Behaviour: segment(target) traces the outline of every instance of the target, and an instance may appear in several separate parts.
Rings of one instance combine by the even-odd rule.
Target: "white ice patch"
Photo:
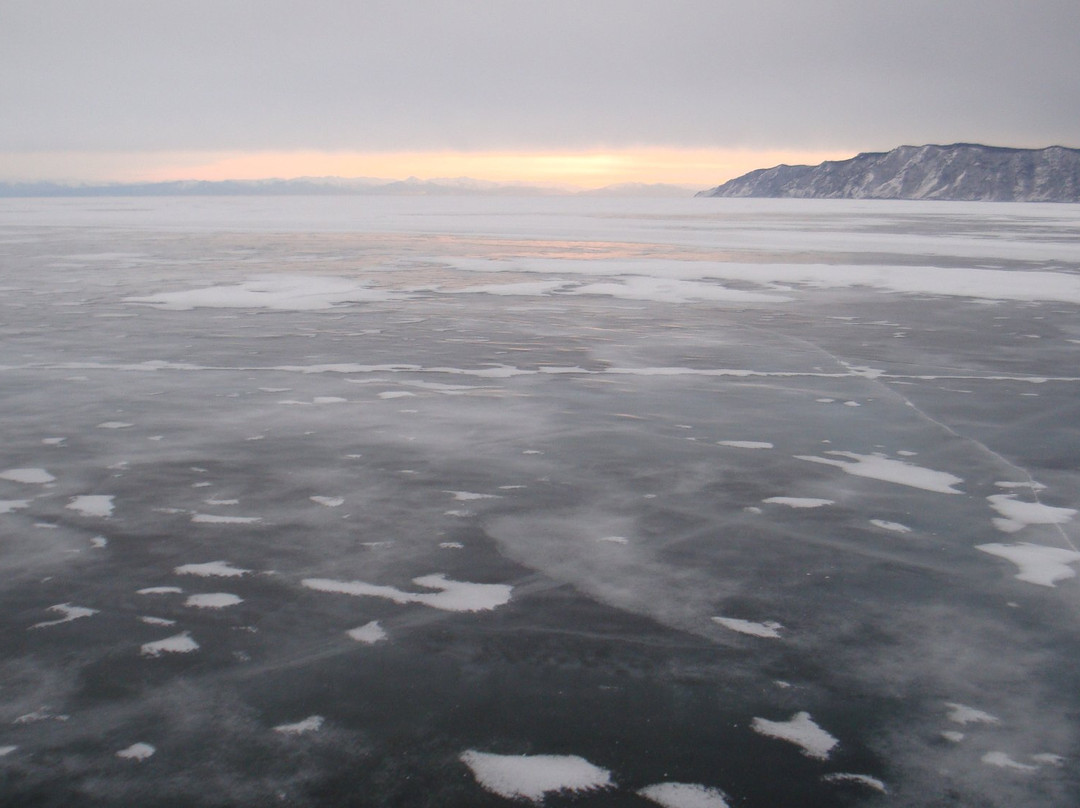
[[[369,596],[385,598],[399,604],[418,603],[445,611],[468,612],[491,610],[510,602],[512,587],[508,585],[460,582],[449,579],[441,573],[414,578],[412,583],[425,588],[442,590],[436,593],[409,593],[390,586],[376,585],[358,581],[346,582],[324,579],[304,579],[301,585],[317,591],[330,592],[359,596]]]
[[[780,638],[780,632],[784,627],[779,623],[774,621],[756,622],[735,618],[713,616],[711,620],[729,629],[740,633],[763,638]]]
[[[1036,771],[1039,767],[1036,765],[1024,764],[1016,761],[1007,754],[1000,751],[993,751],[985,754],[981,757],[981,761],[985,764],[1008,769],[1020,772],[1029,773]]]
[[[484,789],[508,799],[523,798],[540,804],[547,793],[589,791],[613,786],[610,772],[594,765],[579,756],[553,755],[539,755],[531,756],[499,755],[470,750],[461,754],[460,759],[469,767],[477,781]]]
[[[43,468],[15,468],[0,472],[0,479],[8,480],[25,484],[46,484],[55,481],[56,478]]]
[[[833,500],[817,498],[804,498],[780,496],[765,498],[762,502],[784,505],[792,508],[801,509],[805,509],[822,507],[828,505],[835,504]]]
[[[27,500],[0,500],[0,514],[5,514],[10,513],[16,510],[28,508],[31,501]]]
[[[904,534],[912,532],[912,528],[909,527],[900,523],[877,519],[870,519],[870,524],[882,529],[898,533]]]
[[[751,728],[760,734],[789,742],[801,747],[806,756],[823,760],[827,759],[833,748],[839,743],[837,739],[817,725],[807,712],[798,712],[787,722],[777,722],[757,717],[753,718]]]
[[[261,517],[230,516],[196,513],[191,517],[191,521],[195,523],[214,524],[251,524],[261,522]]]
[[[621,545],[626,545],[630,542],[625,536],[606,536],[596,539],[603,542]]]
[[[126,748],[116,752],[116,757],[139,761],[145,760],[152,756],[156,751],[155,747],[149,744],[141,742],[137,742]]]
[[[484,499],[499,498],[498,495],[486,494],[463,491],[448,491],[450,490],[444,492],[450,494],[458,501],[471,501]]]
[[[50,627],[70,622],[82,618],[88,617],[98,613],[98,610],[86,607],[76,606],[69,603],[64,603],[51,606],[46,610],[64,615],[59,619],[50,621],[40,622],[29,627],[31,629],[38,629]]]
[[[377,620],[368,623],[360,627],[348,630],[346,633],[352,639],[365,644],[374,644],[388,639],[388,633],[382,628]]]
[[[0,747],[0,757],[4,757],[12,753],[18,748],[17,745],[5,745]]]
[[[159,586],[155,587],[149,587],[140,589],[135,593],[142,595],[171,594],[179,594],[183,591],[180,587],[170,586]]]
[[[317,396],[313,398],[312,403],[318,405],[322,405],[342,403],[347,403],[348,399],[336,396]]]
[[[114,495],[80,495],[72,498],[66,508],[76,511],[85,516],[107,518],[112,514],[114,508],[113,503]]]
[[[767,303],[787,302],[793,298],[786,296],[732,289],[713,282],[634,276],[625,276],[617,280],[582,285],[565,291],[580,295],[603,295],[623,299],[676,303],[699,302]]]
[[[976,549],[1007,560],[1016,565],[1021,571],[1014,576],[1020,580],[1030,583],[1050,587],[1054,587],[1057,581],[1075,577],[1076,573],[1069,565],[1080,561],[1080,551],[1026,543],[1010,544],[990,543],[976,546]]]
[[[386,391],[377,394],[378,398],[386,400],[408,397],[415,397],[417,394],[407,391]]]
[[[138,620],[143,623],[148,625],[165,626],[175,625],[177,621],[169,619],[150,616],[139,616]]]
[[[853,462],[824,457],[800,455],[795,458],[838,467],[850,474],[940,493],[961,494],[954,486],[963,482],[961,478],[946,472],[924,468],[905,461],[891,459],[878,454],[867,455],[841,451],[829,451],[825,453],[847,458]]]
[[[325,720],[323,716],[317,715],[312,715],[296,723],[279,725],[272,728],[279,733],[289,735],[298,735],[320,730],[323,725]]]
[[[184,605],[189,607],[198,608],[220,609],[239,604],[244,600],[235,594],[227,593],[202,593],[190,595],[186,600]]]
[[[310,500],[318,504],[328,507],[339,507],[345,502],[344,498],[338,497],[319,496],[317,495],[309,497]]]
[[[199,308],[262,308],[275,310],[298,311],[324,310],[347,303],[380,302],[407,298],[404,294],[374,288],[343,278],[285,275],[256,278],[239,284],[163,293],[150,296],[124,298],[124,302],[148,305],[155,308],[178,311]]]
[[[225,561],[213,561],[202,563],[186,564],[174,568],[174,572],[179,575],[195,575],[205,577],[240,577],[251,571],[233,566]]]
[[[446,549],[457,550],[464,549],[464,544],[460,542],[452,541],[445,542],[440,542],[438,546],[442,549]]]
[[[91,537],[90,541],[91,547],[95,549],[104,549],[108,544],[108,539],[102,536]]]
[[[1001,516],[992,520],[996,528],[1009,533],[1016,532],[1030,525],[1064,524],[1070,521],[1077,513],[1077,509],[1051,506],[1036,502],[1026,502],[1017,500],[1013,494],[999,494],[986,497],[992,506]]]
[[[666,808],[730,808],[724,793],[720,790],[696,784],[674,783],[661,783],[637,790],[638,795]]]
[[[978,723],[996,724],[1000,722],[1000,719],[993,715],[983,711],[958,703],[946,703],[945,706],[949,709],[947,716],[949,721],[963,725]]]
[[[109,421],[98,424],[96,428],[109,429],[121,429],[130,428],[134,426],[132,423],[116,421]]]
[[[199,647],[198,643],[190,636],[190,632],[186,631],[161,640],[146,643],[141,646],[141,652],[142,656],[158,657],[164,654],[189,653],[196,651]]]
[[[830,773],[822,776],[822,780],[826,782],[851,782],[863,785],[883,793],[888,793],[885,783],[878,779],[868,775],[852,773]]]
[[[957,731],[948,730],[940,732],[940,736],[946,740],[955,743],[960,743],[965,737],[964,733]]]
[[[771,442],[744,440],[723,440],[716,442],[720,445],[729,447],[751,449],[771,449],[775,447]]]

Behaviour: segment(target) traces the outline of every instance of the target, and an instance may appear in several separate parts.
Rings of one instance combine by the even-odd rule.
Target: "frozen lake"
[[[42,806],[498,806],[531,801],[548,805],[786,808],[849,806],[1073,806],[1080,803],[1080,518],[1080,206],[888,202],[330,197],[326,198],[0,199],[0,620],[0,803]]]

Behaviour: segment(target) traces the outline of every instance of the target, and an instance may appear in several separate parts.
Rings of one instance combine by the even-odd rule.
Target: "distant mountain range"
[[[403,180],[371,178],[316,177],[311,178],[208,181],[179,181],[136,183],[74,184],[49,182],[0,183],[0,197],[221,196],[379,195],[386,196],[448,196],[452,195],[539,196],[570,195],[611,196],[690,197],[695,189],[689,186],[631,183],[586,190],[567,186],[530,185],[525,183],[484,181],[470,178],[443,178],[422,180],[414,177]]]
[[[888,152],[860,154],[850,160],[825,162],[817,166],[780,166],[756,170],[699,194],[708,197],[759,197],[1051,202],[1080,202],[1080,150],[1057,146],[1041,149],[1015,149],[963,143],[950,145],[901,146]]]

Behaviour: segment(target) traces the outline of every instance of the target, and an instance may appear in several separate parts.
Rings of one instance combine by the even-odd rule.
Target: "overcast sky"
[[[1011,146],[1080,145],[1080,0],[535,0],[443,0],[301,0],[0,0],[0,179],[21,153],[203,151],[575,151],[642,147],[857,152],[913,143],[972,141]]]

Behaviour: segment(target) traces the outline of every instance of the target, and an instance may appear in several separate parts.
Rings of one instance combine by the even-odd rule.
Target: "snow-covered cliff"
[[[780,166],[756,170],[697,195],[715,197],[761,197],[961,200],[1053,202],[1080,202],[1080,150],[1057,146],[1041,149],[1014,149],[971,144],[902,146],[885,153],[862,153],[849,160],[825,162],[817,166]]]

